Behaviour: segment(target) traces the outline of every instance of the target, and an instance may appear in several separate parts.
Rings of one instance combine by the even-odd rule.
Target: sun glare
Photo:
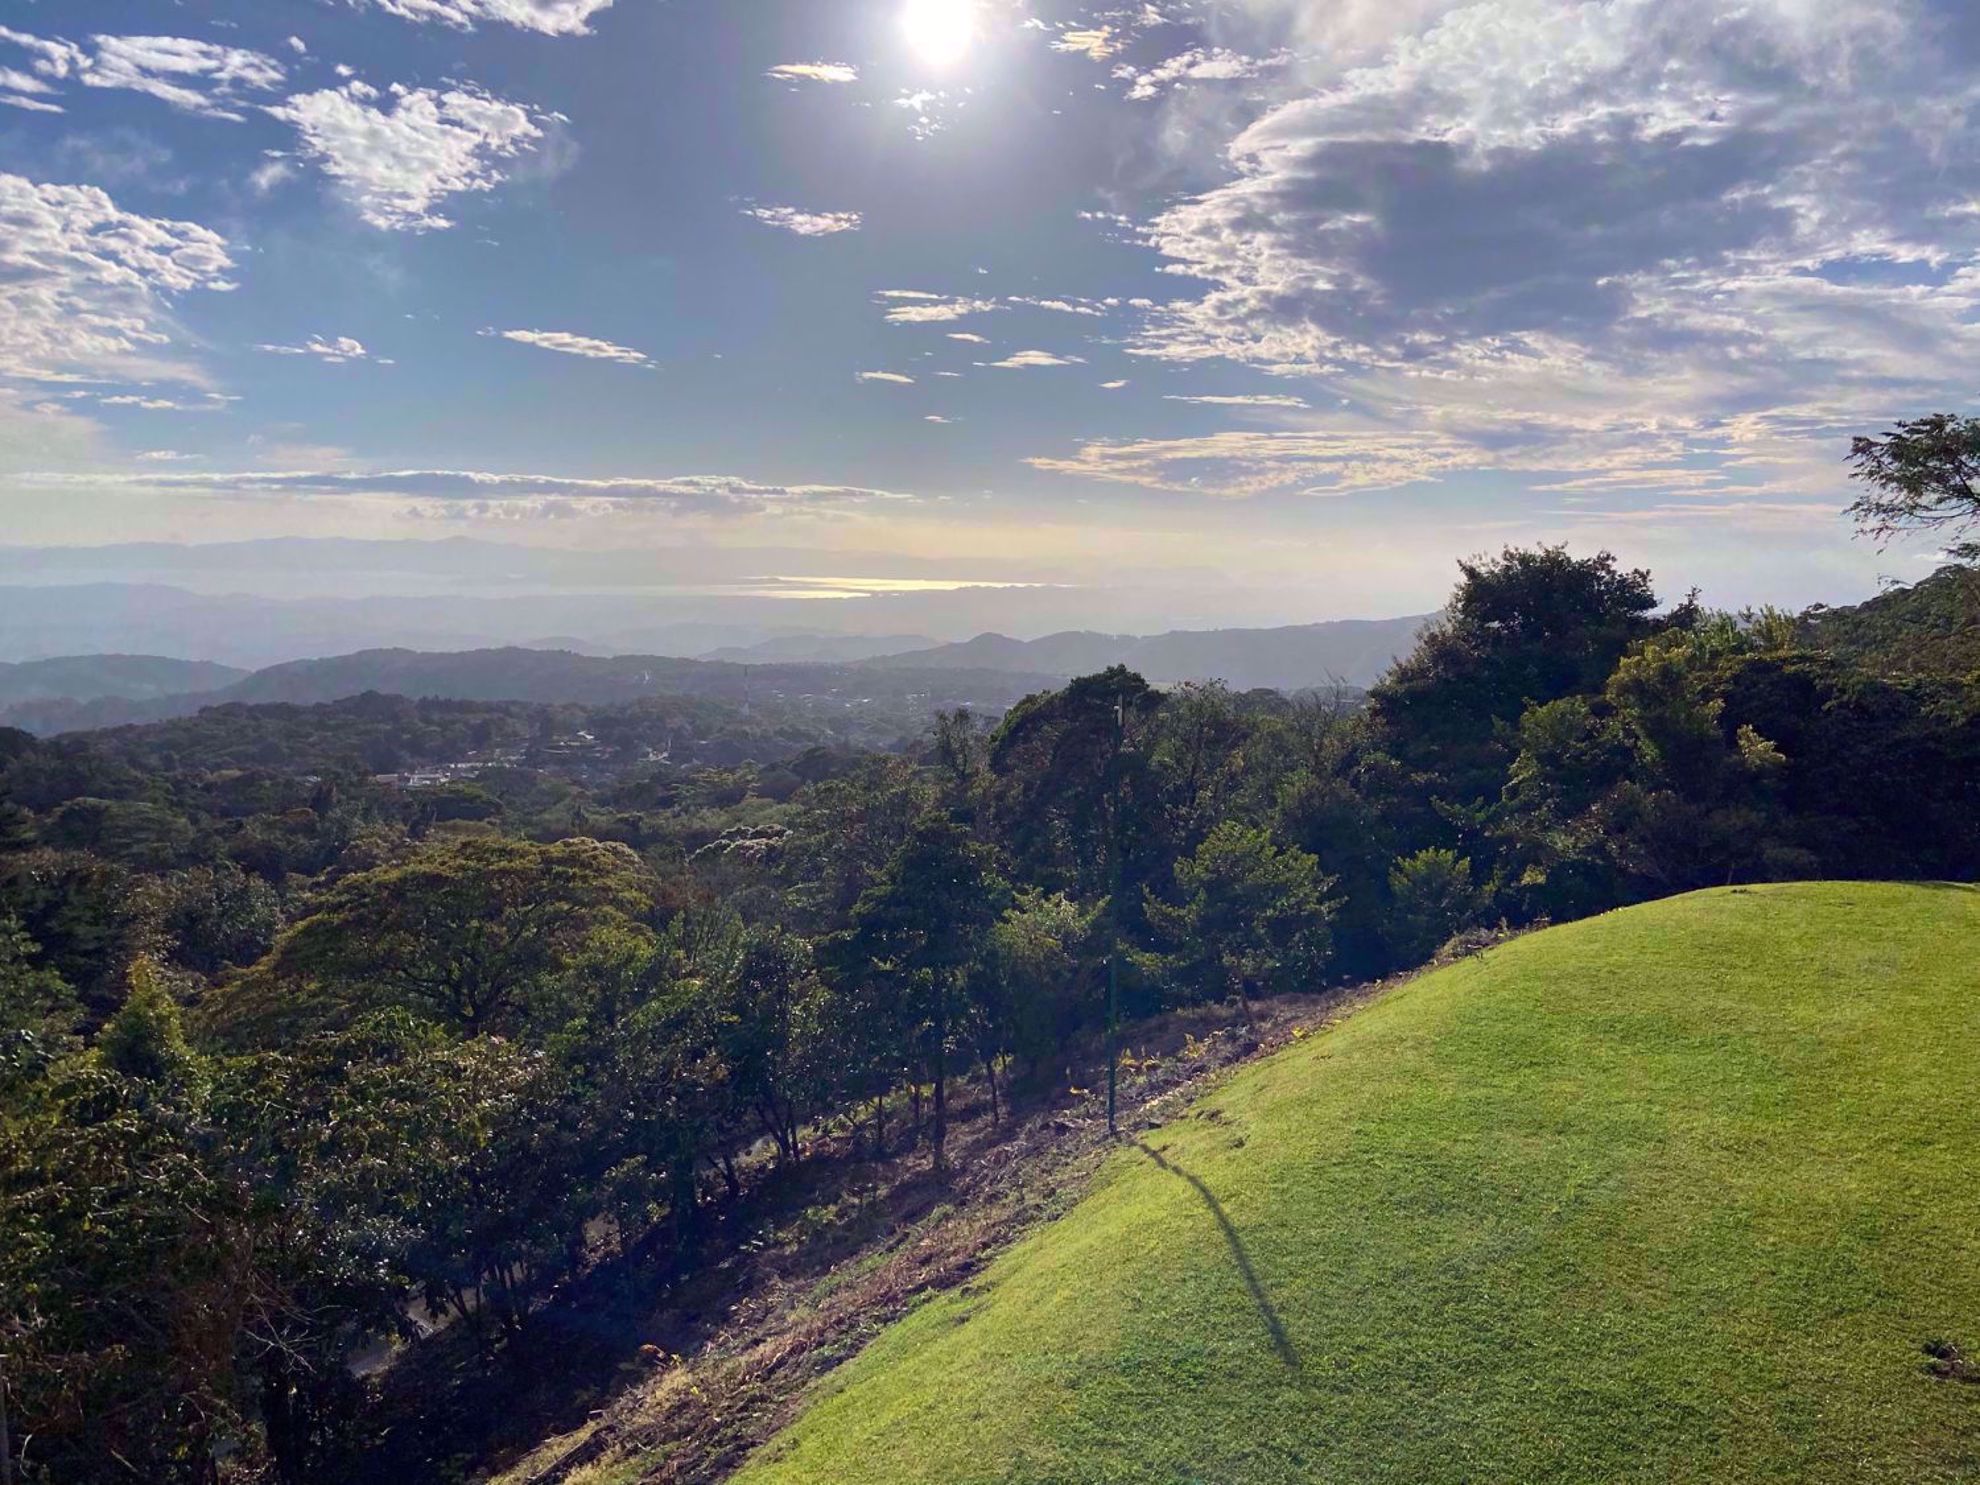
[[[969,50],[976,33],[976,0],[907,0],[901,12],[902,32],[909,47],[922,61],[933,66],[946,67],[960,60]]]

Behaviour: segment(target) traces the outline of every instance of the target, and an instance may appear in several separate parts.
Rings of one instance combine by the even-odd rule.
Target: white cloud
[[[531,149],[544,137],[546,117],[467,85],[442,92],[393,86],[389,105],[383,105],[377,90],[355,80],[341,87],[296,96],[267,112],[297,128],[304,153],[317,161],[370,225],[386,230],[434,230],[454,225],[435,208],[449,196],[491,190],[506,177],[498,163]]]
[[[952,424],[954,420],[944,416],[936,414],[928,414],[924,416],[923,421],[936,424]]]
[[[1189,82],[1242,80],[1256,77],[1289,64],[1292,59],[1291,53],[1278,53],[1266,56],[1251,56],[1219,48],[1194,48],[1166,60],[1147,70],[1140,70],[1128,64],[1116,66],[1113,76],[1130,84],[1126,97],[1137,101],[1157,98],[1165,91]]]
[[[31,71],[42,81],[41,87],[22,87],[20,81],[0,84],[21,92],[41,94],[53,91],[52,84],[74,82],[93,88],[129,90],[149,95],[181,110],[236,121],[243,117],[233,109],[244,93],[265,92],[281,86],[287,74],[280,63],[262,53],[193,39],[162,36],[95,36],[86,46],[58,38],[46,38],[0,26],[0,40],[28,51]],[[10,70],[8,78],[26,80],[23,74]]]
[[[212,413],[224,411],[229,403],[238,399],[211,394],[198,398],[163,397],[147,393],[127,393],[94,397],[101,406],[125,408],[155,412]]]
[[[286,158],[274,157],[265,160],[250,173],[247,179],[249,187],[256,195],[266,196],[295,178],[299,172],[293,163]]]
[[[419,22],[436,22],[469,31],[481,22],[504,24],[547,36],[571,36],[589,34],[591,17],[611,7],[613,0],[352,0],[358,4],[369,3],[396,17]]]
[[[503,507],[549,511],[579,502],[600,506],[649,506],[683,514],[742,514],[787,507],[824,507],[911,498],[893,492],[847,485],[765,483],[727,475],[604,478],[446,470],[357,471],[321,469],[184,473],[95,474],[63,471],[20,475],[20,484],[51,489],[130,488],[221,497],[370,497],[429,503],[458,510]]]
[[[1119,379],[1098,384],[1103,390],[1118,390],[1126,387],[1129,383],[1128,379]]]
[[[1307,433],[1229,432],[1201,438],[1092,442],[1070,457],[1033,457],[1026,462],[1041,470],[1158,489],[1227,497],[1250,496],[1297,486],[1308,494],[1339,494],[1390,488],[1431,479],[1474,462],[1477,451],[1463,443],[1428,431],[1367,431]]]
[[[855,376],[858,381],[869,383],[882,383],[910,385],[914,383],[914,378],[897,373],[882,371],[861,371]]]
[[[257,346],[260,351],[279,355],[298,357],[314,357],[331,364],[340,364],[371,359],[370,354],[362,343],[351,337],[341,336],[326,340],[319,336],[312,336],[302,346],[264,343]]]
[[[1011,369],[1057,367],[1084,363],[1083,358],[1075,356],[1063,356],[1041,350],[1029,349],[1019,351],[1004,359],[989,363],[993,367]]]
[[[1103,61],[1119,52],[1126,43],[1126,38],[1109,25],[1102,24],[1093,26],[1065,28],[1051,43],[1054,51],[1083,54],[1095,61]]]
[[[768,225],[805,237],[823,236],[859,230],[862,219],[860,213],[851,211],[835,212],[807,212],[790,206],[746,207],[744,214]]]
[[[139,462],[163,463],[196,461],[202,456],[177,451],[160,449],[139,452],[135,457]]]
[[[948,332],[946,338],[956,341],[969,344],[986,345],[991,343],[988,337],[969,332]]]
[[[850,83],[858,80],[858,70],[850,64],[825,62],[779,64],[768,69],[766,76],[779,80],[833,83]]]
[[[608,341],[567,332],[520,329],[498,331],[482,331],[484,335],[494,334],[506,340],[578,357],[603,360],[629,365],[649,365],[651,359],[646,353]]]
[[[1459,468],[1526,471],[1586,495],[1651,489],[1752,504],[1760,492],[1840,496],[1837,466],[1851,432],[1880,426],[1901,410],[1968,403],[1980,374],[1980,162],[1969,124],[1980,33],[1952,0],[1759,0],[1732,8],[1709,0],[1447,0],[1360,8],[1354,66],[1323,46],[1272,74],[1273,102],[1229,144],[1230,180],[1158,213],[1144,237],[1201,291],[1152,310],[1136,353],[1180,362],[1220,357],[1291,376],[1325,377],[1329,391],[1389,428],[1415,427],[1427,443],[1338,427],[1324,459],[1288,444],[1244,450],[1255,488],[1298,487],[1300,463],[1394,464],[1382,484]],[[1173,482],[1181,448],[1154,458],[1146,445],[1092,445],[1068,463]]]
[[[996,311],[1002,306],[995,299],[949,296],[916,290],[881,290],[874,295],[875,299],[887,303],[885,318],[888,322],[901,324],[946,323],[974,315]]]
[[[199,224],[141,216],[120,210],[103,190],[87,186],[37,184],[17,175],[0,173],[0,374],[49,380],[88,376],[197,380],[197,374],[164,351],[174,340],[171,298],[197,290],[223,291],[234,287],[226,276],[233,266],[225,239]]]
[[[1189,395],[1167,394],[1162,400],[1212,406],[1306,409],[1309,405],[1306,401],[1295,396],[1280,394],[1204,395]]]
[[[1014,305],[1036,308],[1064,314],[1093,317],[1102,316],[1118,304],[1118,300],[1101,300],[1012,296],[1008,302]]]

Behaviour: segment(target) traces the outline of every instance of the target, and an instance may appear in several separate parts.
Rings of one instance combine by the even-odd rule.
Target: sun
[[[977,0],[906,0],[901,13],[901,29],[908,46],[924,62],[935,67],[946,67],[962,59],[975,39]]]

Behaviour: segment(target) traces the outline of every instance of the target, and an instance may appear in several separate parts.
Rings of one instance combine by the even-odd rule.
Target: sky
[[[1719,603],[1845,601],[1930,571],[1934,553],[1856,542],[1843,515],[1849,437],[1925,411],[1971,409],[1980,357],[1980,9],[1965,0],[637,0],[0,0],[0,539],[15,546],[304,537],[476,540],[681,557],[860,573],[1162,593],[1195,618],[1295,620],[1422,611],[1448,591],[1456,558],[1520,542],[1607,548]]]

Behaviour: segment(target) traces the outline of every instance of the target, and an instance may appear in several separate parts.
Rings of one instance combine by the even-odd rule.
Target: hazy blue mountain
[[[1177,631],[1143,638],[1075,630],[1028,641],[987,633],[965,642],[887,656],[864,662],[870,668],[938,669],[952,666],[1026,672],[1061,678],[1124,663],[1155,682],[1219,679],[1238,689],[1261,687],[1291,690],[1340,684],[1364,687],[1379,679],[1398,657],[1408,652],[1431,615],[1382,620],[1349,620],[1278,628]]]
[[[151,655],[93,654],[59,657],[16,663],[0,662],[0,706],[56,699],[85,701],[103,697],[137,699],[217,690],[244,678],[248,672],[230,666]]]

